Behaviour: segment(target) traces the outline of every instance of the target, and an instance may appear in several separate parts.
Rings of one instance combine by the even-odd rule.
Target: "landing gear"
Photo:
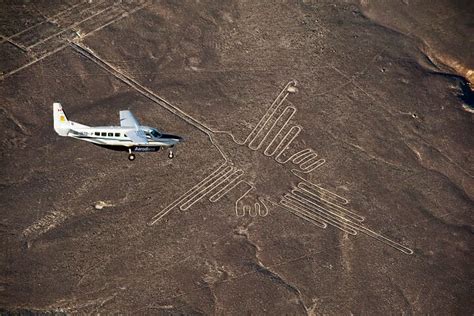
[[[173,159],[174,157],[174,153],[171,151],[169,151],[168,156],[169,159]]]
[[[135,156],[132,152],[131,148],[129,148],[129,154],[128,158],[130,161],[134,161],[135,160]]]

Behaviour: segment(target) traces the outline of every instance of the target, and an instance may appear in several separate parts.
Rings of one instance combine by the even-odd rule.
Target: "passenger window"
[[[108,133],[108,136],[112,136],[113,138],[113,133]]]
[[[120,137],[120,133],[115,133],[115,137]]]
[[[100,132],[95,132],[96,137],[97,136],[100,136]]]
[[[108,134],[104,132],[103,133],[102,131],[101,136],[106,136]]]

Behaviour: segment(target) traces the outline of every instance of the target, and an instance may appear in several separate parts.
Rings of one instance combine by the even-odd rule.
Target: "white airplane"
[[[110,149],[129,152],[128,160],[135,161],[135,156],[132,152],[155,152],[164,147],[169,148],[168,158],[174,158],[173,147],[183,140],[180,136],[161,133],[155,128],[140,125],[132,113],[128,110],[120,111],[120,126],[108,126],[92,127],[84,125],[68,120],[64,112],[60,103],[53,103],[54,130],[61,136],[65,136],[90,142],[96,145]]]

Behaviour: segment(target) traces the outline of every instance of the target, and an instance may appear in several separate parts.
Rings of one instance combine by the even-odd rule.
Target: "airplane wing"
[[[139,127],[139,123],[137,119],[134,116],[131,111],[127,110],[123,110],[125,111],[120,111],[120,125],[123,127],[132,127],[136,129],[140,128]]]
[[[148,142],[148,141],[143,131],[141,130],[129,130],[131,131],[127,131],[126,134],[135,144],[147,144]]]

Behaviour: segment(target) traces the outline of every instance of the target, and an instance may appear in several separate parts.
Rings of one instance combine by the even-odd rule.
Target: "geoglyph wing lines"
[[[348,200],[328,190],[305,179],[303,175],[311,172],[322,166],[326,161],[320,157],[312,148],[307,148],[291,153],[290,146],[304,128],[291,122],[298,109],[292,105],[285,105],[285,101],[290,94],[297,92],[296,81],[291,80],[283,88],[254,128],[243,141],[238,141],[230,132],[222,132],[230,135],[235,143],[252,151],[258,151],[268,157],[272,157],[276,163],[283,165],[291,164],[290,170],[295,177],[299,178],[298,184],[281,196],[277,203],[273,198],[265,197],[259,194],[256,186],[245,179],[245,171],[234,166],[231,159],[227,159],[206,177],[153,217],[148,224],[153,225],[174,209],[187,210],[192,206],[205,198],[212,203],[216,202],[236,187],[243,184],[246,188],[243,193],[235,202],[234,207],[236,216],[267,216],[269,212],[268,203],[281,208],[295,216],[321,228],[333,227],[350,235],[356,235],[362,233],[402,252],[408,254],[413,254],[412,250],[362,225],[364,217],[347,208]],[[221,131],[210,131],[215,134]]]

